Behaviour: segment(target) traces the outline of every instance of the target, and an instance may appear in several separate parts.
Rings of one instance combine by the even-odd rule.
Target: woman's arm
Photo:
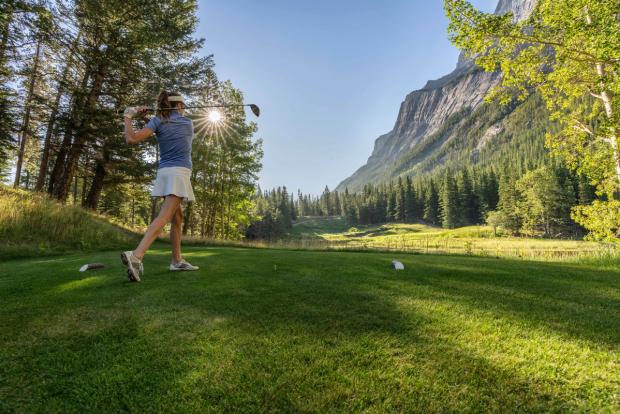
[[[146,112],[144,108],[129,108],[125,111],[124,122],[125,126],[124,130],[126,142],[129,144],[137,144],[153,135],[154,131],[149,128],[143,128],[137,131],[133,130],[132,120],[133,116],[141,114],[143,116]]]
[[[154,131],[149,128],[143,128],[139,130],[133,131],[132,120],[128,118],[125,118],[125,139],[128,144],[137,144],[153,135]]]

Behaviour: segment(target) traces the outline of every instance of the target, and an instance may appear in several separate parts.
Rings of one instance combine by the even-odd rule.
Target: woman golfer
[[[147,107],[127,108],[124,113],[125,135],[127,144],[137,144],[155,134],[160,151],[160,161],[156,179],[153,186],[152,196],[165,198],[159,214],[149,226],[138,247],[134,250],[121,253],[122,263],[126,265],[130,281],[139,282],[144,271],[142,261],[146,252],[168,222],[171,222],[170,236],[172,247],[172,260],[170,271],[191,271],[200,269],[183,260],[181,253],[181,240],[183,215],[181,207],[182,200],[191,201],[195,200],[190,178],[192,165],[191,154],[193,135],[193,125],[191,120],[184,116],[184,100],[178,93],[162,91],[158,96],[156,116],[151,119],[143,129],[134,132],[132,125],[132,117],[145,115]]]

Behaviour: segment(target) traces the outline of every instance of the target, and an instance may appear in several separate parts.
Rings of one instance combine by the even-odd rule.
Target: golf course
[[[317,1],[127,0],[0,0],[0,414],[408,413],[620,413],[620,0],[467,0]]]
[[[616,412],[620,407],[620,262],[610,246],[582,241],[535,240],[493,236],[488,228],[445,230],[420,224],[349,228],[340,218],[302,217],[294,225],[287,240],[272,244],[236,243],[185,240],[184,257],[201,269],[194,272],[170,272],[170,245],[164,233],[144,261],[145,275],[140,283],[129,283],[116,246],[127,246],[138,241],[139,234],[102,216],[21,191],[0,187],[0,299],[0,412],[354,412]],[[401,252],[385,238],[421,237],[441,246],[464,239],[473,244],[496,243],[500,256],[431,252]],[[565,256],[508,257],[515,243],[530,243],[530,248],[564,250]],[[362,238],[368,245],[363,248],[330,242]],[[86,263],[103,263],[104,268],[79,272]],[[406,269],[398,272],[391,267],[391,260],[400,260]],[[299,247],[300,240],[321,240],[305,249]],[[587,256],[570,253],[600,248]]]
[[[386,412],[614,412],[620,409],[620,280],[617,267],[609,264],[561,264],[472,257],[200,247],[188,248],[185,255],[202,270],[189,273],[168,272],[169,247],[160,243],[144,263],[148,275],[141,284],[128,283],[116,251],[3,261],[0,288],[0,412],[328,412],[351,411]],[[108,264],[105,269],[77,272],[85,260]],[[406,270],[397,272],[390,268],[391,259],[401,260]]]

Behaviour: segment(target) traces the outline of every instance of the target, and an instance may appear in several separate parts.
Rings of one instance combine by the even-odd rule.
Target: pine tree
[[[396,200],[395,217],[396,221],[403,223],[406,221],[406,203],[405,188],[402,181],[402,177],[399,177],[398,182],[396,189]]]
[[[516,179],[509,172],[505,172],[501,177],[499,183],[499,194],[498,211],[502,212],[503,221],[502,226],[513,233],[518,233],[521,228],[522,222],[519,216],[518,207],[518,193],[516,187]]]
[[[296,221],[297,219],[297,215],[295,202],[293,194],[291,192],[290,198],[290,202],[289,207],[291,214],[291,219],[292,221]]]
[[[328,187],[329,186],[326,186],[322,194],[320,199],[321,209],[322,214],[320,215],[330,216],[332,213],[332,206],[331,193]]]
[[[424,211],[424,220],[429,223],[435,225],[439,224],[440,216],[440,204],[439,195],[435,184],[433,180],[430,180],[428,188],[426,195]]]
[[[398,217],[397,212],[397,196],[392,185],[391,184],[388,190],[387,203],[386,221],[391,222],[396,221]]]
[[[341,216],[341,212],[342,210],[340,196],[338,191],[336,190],[335,189],[332,195],[333,196],[332,209],[331,215],[337,216]]]
[[[464,169],[460,177],[460,181],[458,186],[460,199],[460,204],[462,219],[462,224],[469,225],[480,223],[481,215],[478,197],[473,188],[472,182],[469,176],[467,169]]]
[[[586,205],[591,203],[595,200],[596,196],[595,189],[586,176],[580,175],[578,179],[578,204]]]
[[[416,196],[411,179],[408,175],[406,179],[405,196],[405,214],[407,223],[413,223],[419,219],[419,214],[417,210]]]
[[[440,202],[442,209],[441,223],[444,228],[454,228],[459,225],[460,215],[459,195],[456,184],[451,172],[448,170],[445,174],[441,191]]]

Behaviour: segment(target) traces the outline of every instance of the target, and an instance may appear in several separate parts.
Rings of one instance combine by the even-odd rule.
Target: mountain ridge
[[[424,87],[408,94],[402,103],[393,129],[377,138],[372,152],[366,163],[338,185],[335,190],[341,191],[348,190],[354,192],[358,191],[367,183],[376,183],[397,177],[389,172],[394,169],[394,165],[403,155],[421,145],[425,139],[435,134],[450,117],[464,110],[475,111],[482,103],[489,90],[499,82],[500,77],[499,73],[488,73],[477,67],[472,60],[466,58],[462,52],[453,71],[437,79],[427,81]],[[532,11],[536,0],[500,0],[496,7],[495,14],[513,13],[515,20],[525,19]],[[485,140],[493,139],[486,135]]]

